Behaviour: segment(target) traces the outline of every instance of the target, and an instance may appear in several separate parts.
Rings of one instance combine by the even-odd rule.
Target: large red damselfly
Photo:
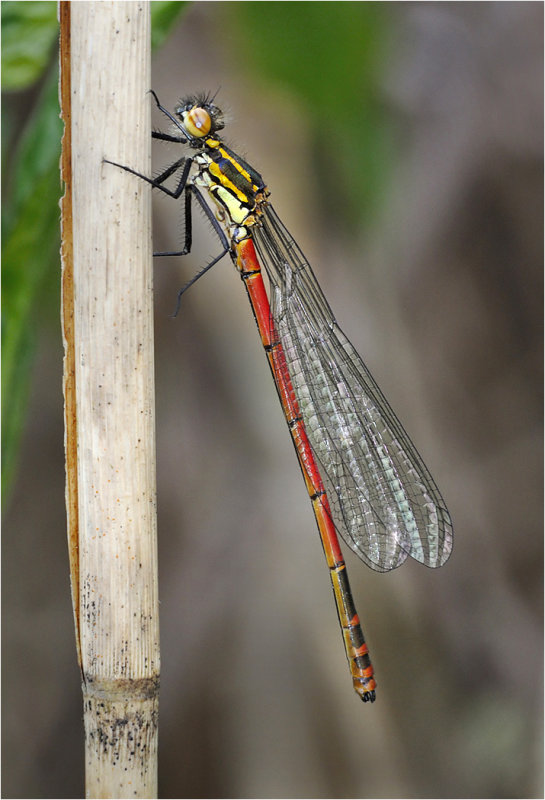
[[[209,95],[188,96],[171,114],[152,91],[158,108],[174,125],[172,133],[153,132],[153,138],[185,145],[191,150],[153,179],[117,163],[174,199],[185,199],[185,242],[182,250],[154,255],[186,255],[192,244],[191,205],[193,196],[210,221],[222,245],[222,251],[179,291],[176,314],[184,291],[224,256],[229,253],[245,285],[314,511],[330,575],[354,688],[363,701],[375,701],[375,675],[354,604],[337,533],[370,568],[383,573],[399,566],[409,556],[430,567],[443,566],[451,553],[453,537],[451,519],[438,489],[419,454],[360,357],[340,329],[306,259],[268,201],[269,192],[260,174],[221,141],[216,134],[224,127],[223,114]],[[167,188],[164,181],[178,173],[176,189]],[[270,285],[268,294],[262,276],[262,265]]]

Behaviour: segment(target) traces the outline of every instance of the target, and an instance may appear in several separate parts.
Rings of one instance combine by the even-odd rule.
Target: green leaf
[[[156,1],[151,3],[151,39],[152,51],[161,46],[180,15],[190,3],[181,1],[169,2]]]
[[[26,89],[40,78],[49,62],[58,37],[57,2],[22,2],[2,2],[1,7],[2,39],[1,64],[2,68],[2,91],[12,91]]]
[[[314,131],[317,155],[323,162],[324,199],[332,198],[332,209],[339,208],[339,199],[344,199],[343,207],[354,211],[344,214],[356,222],[361,213],[372,213],[379,203],[391,160],[390,153],[391,132],[380,99],[380,86],[391,45],[389,13],[382,3],[336,2],[246,2],[232,4],[234,20],[232,34],[240,39],[239,47],[246,61],[254,65],[254,73],[292,93],[300,106],[300,112],[308,116]]]
[[[7,499],[7,491],[13,477],[30,382],[30,374],[38,332],[36,307],[42,298],[52,296],[46,289],[49,281],[58,283],[60,234],[58,201],[61,193],[59,174],[60,140],[62,129],[58,108],[57,69],[54,68],[45,85],[35,110],[28,122],[13,160],[11,175],[11,189],[3,203],[2,274],[2,475],[3,499]]]

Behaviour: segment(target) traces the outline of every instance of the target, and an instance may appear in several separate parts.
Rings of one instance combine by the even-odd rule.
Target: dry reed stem
[[[128,164],[145,173],[150,173],[150,113],[147,92],[150,87],[150,51],[149,4],[140,2],[86,2],[61,5],[61,48],[63,117],[69,129],[64,141],[63,176],[68,188],[63,203],[63,329],[65,340],[65,370],[67,501],[71,570],[78,645],[81,653],[86,745],[86,793],[88,797],[155,797],[157,790],[157,726],[159,671],[159,648],[155,482],[155,446],[150,193],[147,186],[125,172],[102,162],[104,158]]]

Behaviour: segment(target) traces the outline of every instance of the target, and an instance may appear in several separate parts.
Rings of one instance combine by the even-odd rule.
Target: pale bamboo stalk
[[[157,738],[159,649],[156,520],[152,274],[149,188],[121,170],[102,162],[106,158],[129,165],[145,173],[150,173],[150,39],[149,2],[104,2],[61,3],[61,22],[65,23],[63,69],[69,69],[69,91],[62,91],[63,117],[70,120],[71,155],[64,155],[63,174],[72,195],[63,205],[63,236],[74,248],[64,245],[63,316],[65,347],[67,498],[76,633],[81,652],[85,733],[86,796],[100,798],[157,797]]]

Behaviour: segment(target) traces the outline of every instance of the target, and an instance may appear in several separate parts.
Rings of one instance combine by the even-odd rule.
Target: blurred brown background
[[[347,552],[352,586],[377,673],[378,695],[374,706],[360,704],[351,687],[316,526],[243,288],[227,258],[185,295],[179,319],[170,319],[178,287],[219,250],[206,224],[196,219],[192,256],[156,264],[156,348],[162,681],[160,732],[160,791],[162,797],[542,797],[543,709],[542,566],[543,5],[509,3],[385,3],[393,43],[377,97],[392,131],[393,166],[378,213],[344,220],[342,191],[335,188],[335,162],[314,144],[312,124],[281,84],[256,80],[232,15],[234,3],[192,4],[153,64],[153,87],[169,109],[184,93],[221,87],[217,101],[232,113],[224,136],[264,174],[277,210],[307,255],[338,318],[416,443],[447,501],[455,526],[455,550],[448,565],[436,572],[411,562],[390,575],[373,574]],[[60,328],[44,325],[18,479],[3,524],[3,699],[4,723],[3,797],[74,797],[83,793],[83,739],[80,689],[72,624],[65,531]],[[161,250],[181,242],[181,213],[177,203],[158,197],[154,239]],[[174,145],[157,150],[157,169],[173,160]]]

